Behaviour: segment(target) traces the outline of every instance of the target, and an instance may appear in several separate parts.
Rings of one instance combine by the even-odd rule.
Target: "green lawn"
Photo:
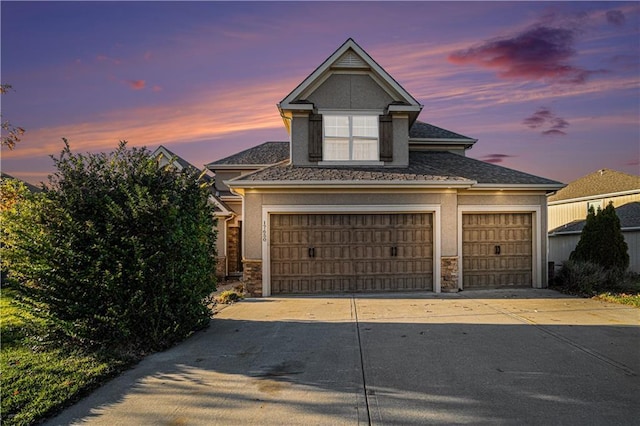
[[[31,315],[16,303],[12,291],[3,289],[0,299],[0,334],[2,341],[0,352],[0,362],[2,374],[1,393],[2,425],[23,425],[32,424],[79,398],[119,371],[128,364],[124,360],[97,353],[88,353],[77,350],[52,347],[47,346],[42,338],[44,322]]]

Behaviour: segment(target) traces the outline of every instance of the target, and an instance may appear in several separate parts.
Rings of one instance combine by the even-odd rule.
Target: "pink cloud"
[[[163,88],[162,87],[158,85],[155,85],[152,87],[152,91],[155,92],[159,92],[163,90]]]
[[[523,120],[523,124],[532,129],[538,129],[543,127],[547,127],[547,129],[540,132],[544,135],[548,135],[555,136],[568,134],[562,130],[569,126],[569,122],[553,113],[548,107],[541,107],[534,113]]]
[[[8,158],[25,158],[40,155],[48,155],[59,152],[62,146],[59,138],[66,137],[75,151],[95,151],[111,149],[121,140],[128,140],[132,146],[155,146],[161,144],[177,144],[201,141],[218,141],[231,134],[259,130],[281,130],[286,139],[284,125],[275,105],[298,81],[290,79],[275,82],[265,86],[263,81],[241,82],[238,86],[221,88],[187,97],[170,105],[154,106],[116,110],[87,121],[29,130],[20,149],[2,153]]]
[[[499,154],[495,153],[497,154],[490,154],[482,157],[481,160],[488,163],[493,163],[495,164],[503,162],[506,159],[516,157],[512,155],[503,154]]]
[[[141,90],[145,88],[146,84],[145,80],[127,80],[128,85],[129,85],[132,90]]]
[[[574,47],[574,30],[536,25],[513,36],[494,39],[469,48],[456,51],[448,56],[448,60],[454,64],[464,65],[473,64],[486,68],[497,70],[499,78],[510,79],[548,80],[549,82],[582,84],[593,74],[601,71],[592,71],[568,63],[576,54]]]

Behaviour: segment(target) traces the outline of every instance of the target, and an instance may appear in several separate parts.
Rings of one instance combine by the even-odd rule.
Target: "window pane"
[[[336,138],[325,138],[325,141],[323,153],[323,158],[325,161],[340,160],[349,160],[349,139],[347,138],[342,139]]]
[[[353,160],[360,160],[375,161],[379,159],[378,152],[378,141],[369,139],[363,139],[353,138]]]
[[[378,138],[378,118],[375,116],[353,116],[353,136],[373,137]]]
[[[349,137],[349,116],[324,116],[324,126],[325,136],[332,137]]]

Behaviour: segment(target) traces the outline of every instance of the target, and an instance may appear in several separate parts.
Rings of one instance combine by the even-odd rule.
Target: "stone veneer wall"
[[[240,248],[240,227],[229,227],[227,230],[227,247],[228,269],[228,273],[231,274],[235,272],[241,272],[242,268],[241,269]]]
[[[243,259],[243,280],[246,291],[251,297],[262,297],[262,260],[253,260]]]
[[[226,277],[226,257],[224,256],[217,256],[216,259],[216,278],[220,281],[225,279]]]
[[[458,275],[459,271],[458,258],[457,256],[446,257],[442,256],[441,259],[441,292],[458,292]]]

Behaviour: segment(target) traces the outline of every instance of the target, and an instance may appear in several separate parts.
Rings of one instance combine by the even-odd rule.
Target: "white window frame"
[[[379,121],[378,117],[382,112],[374,111],[364,111],[360,112],[348,111],[319,111],[323,116],[323,121],[322,128],[323,134],[322,138],[323,150],[323,159],[318,165],[382,165],[385,164],[379,160],[380,152]],[[331,138],[326,135],[325,127],[327,122],[326,118],[331,116],[338,117],[347,117],[349,125],[349,133],[348,137],[349,149],[349,159],[327,159],[326,155],[328,151],[326,147],[327,138]],[[374,119],[376,124],[376,137],[353,135],[353,118],[357,116],[362,117],[370,117]],[[358,160],[354,159],[354,138],[375,141],[375,154],[374,158],[365,160]]]

